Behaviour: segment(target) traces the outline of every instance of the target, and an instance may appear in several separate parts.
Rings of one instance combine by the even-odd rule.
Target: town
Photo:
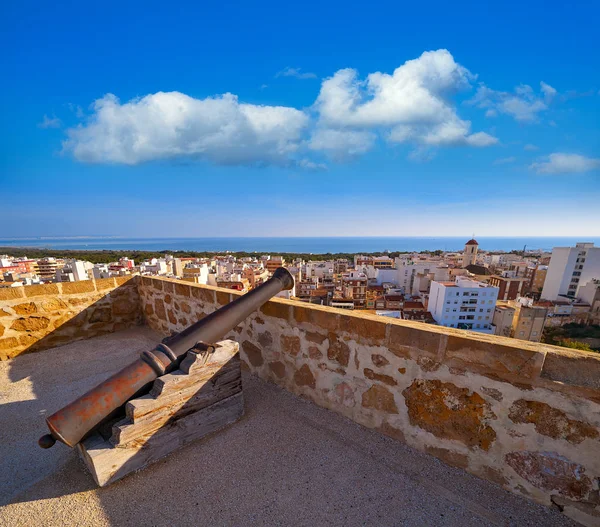
[[[441,252],[375,256],[358,254],[352,259],[339,258],[326,261],[289,259],[284,255],[249,256],[237,258],[230,254],[216,254],[208,258],[179,257],[170,255],[139,262],[124,256],[115,262],[95,263],[79,260],[47,257],[35,260],[22,257],[0,256],[0,287],[18,287],[51,282],[69,282],[132,275],[159,275],[189,282],[246,292],[265,282],[278,267],[284,266],[295,278],[295,288],[277,295],[288,299],[350,310],[361,310],[383,316],[536,342],[542,341],[592,351],[600,348],[597,331],[587,332],[595,338],[572,339],[564,328],[597,327],[600,322],[600,248],[591,243],[577,243],[575,247],[555,247],[552,252],[491,253],[480,248],[476,239],[467,241],[462,252]]]

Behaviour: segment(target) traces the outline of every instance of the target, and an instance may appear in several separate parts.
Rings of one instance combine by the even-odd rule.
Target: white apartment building
[[[494,332],[492,322],[499,289],[484,283],[459,276],[455,282],[445,282],[433,281],[431,285],[428,308],[436,322],[443,326],[471,330],[477,332],[490,334]]]
[[[578,296],[580,287],[595,279],[600,279],[600,247],[594,247],[594,243],[577,243],[575,247],[557,247],[553,248],[552,254],[542,292],[541,298],[546,300],[555,301],[567,296],[572,298]]]

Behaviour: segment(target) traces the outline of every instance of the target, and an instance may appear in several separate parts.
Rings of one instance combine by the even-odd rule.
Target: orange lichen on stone
[[[282,351],[293,356],[297,356],[300,352],[301,342],[299,337],[295,336],[288,336],[282,335],[280,339]]]
[[[487,423],[489,419],[495,418],[487,402],[477,393],[465,388],[460,388],[451,383],[444,383],[438,380],[425,380],[417,379],[407,388],[403,391],[411,425],[420,427],[438,437],[445,439],[457,440],[470,447],[477,447],[487,451],[496,437],[496,433]]]
[[[513,403],[510,409],[509,414],[510,419],[516,423],[529,423],[533,424],[537,432],[543,435],[556,439],[562,439],[574,444],[580,444],[585,438],[596,439],[599,437],[598,430],[590,424],[568,418],[566,414],[562,411],[552,407],[545,403],[521,399]]]

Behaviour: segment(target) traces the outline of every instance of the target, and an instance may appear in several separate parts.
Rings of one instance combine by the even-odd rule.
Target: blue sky
[[[125,236],[253,236],[382,235],[600,236],[600,64],[596,22],[600,14],[599,3],[511,2],[500,4],[446,2],[354,4],[348,2],[232,4],[130,2],[97,4],[5,2],[0,9],[1,114],[0,171],[4,236],[120,235]]]

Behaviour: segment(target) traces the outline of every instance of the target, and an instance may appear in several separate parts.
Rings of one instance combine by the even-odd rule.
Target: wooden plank
[[[243,392],[234,395],[167,425],[149,436],[141,437],[134,441],[129,442],[126,447],[115,448],[110,442],[101,440],[98,435],[93,435],[82,442],[78,447],[79,451],[98,485],[105,486],[164,457],[176,449],[186,444],[216,431],[238,420],[243,414]]]
[[[155,396],[152,392],[149,394],[130,401],[126,404],[126,416],[135,422],[136,419],[144,415],[161,409],[162,407],[170,405],[172,400],[181,399],[192,396],[200,391],[219,386],[241,377],[240,360],[235,360],[215,372],[209,372],[212,374],[201,378],[197,377],[194,383],[192,379],[173,380],[172,378],[162,385],[164,391]]]
[[[162,406],[159,411],[154,411],[137,418],[133,422],[129,420],[122,421],[113,426],[110,442],[116,446],[121,447],[141,436],[145,436],[152,433],[165,425],[218,402],[242,391],[241,376],[228,383],[217,387],[211,387],[207,390],[201,390],[194,394],[181,397],[176,394],[168,398],[170,404]]]
[[[237,367],[223,371],[219,371],[216,375],[209,379],[176,391],[170,390],[155,398],[150,395],[140,397],[129,402],[126,406],[126,416],[133,422],[146,415],[160,410],[164,407],[169,406],[178,400],[192,397],[201,391],[214,390],[225,384],[241,379],[241,372],[239,366]]]

